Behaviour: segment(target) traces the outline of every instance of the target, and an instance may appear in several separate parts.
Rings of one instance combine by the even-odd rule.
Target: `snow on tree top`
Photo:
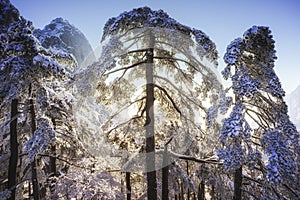
[[[181,24],[175,20],[169,17],[167,13],[162,10],[153,11],[148,7],[141,7],[128,12],[124,12],[117,17],[110,18],[105,25],[103,32],[102,41],[106,39],[110,35],[114,35],[130,29],[139,28],[148,28],[157,27],[180,31],[181,33],[193,36],[198,44],[203,47],[204,50],[208,53],[207,57],[212,60],[217,60],[218,54],[216,49],[216,45],[212,42],[206,34],[200,30],[190,28],[190,27]]]
[[[3,28],[7,27],[7,25],[13,22],[18,20],[20,16],[19,11],[11,4],[9,0],[0,0],[0,11],[1,9],[0,16],[0,31],[1,33]]]

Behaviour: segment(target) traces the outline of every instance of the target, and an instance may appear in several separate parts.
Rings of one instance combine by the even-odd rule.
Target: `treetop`
[[[195,41],[204,48],[208,52],[207,57],[214,61],[218,59],[218,54],[216,49],[216,45],[212,42],[206,34],[200,30],[189,27],[181,24],[174,19],[170,17],[167,13],[162,10],[152,10],[148,7],[139,7],[141,8],[136,8],[130,11],[126,11],[120,14],[119,16],[111,18],[107,21],[104,27],[103,33],[102,40],[103,41],[111,35],[119,34],[129,30],[140,28],[154,28],[154,27],[167,29],[172,30],[179,31],[183,34],[185,34],[195,38]]]

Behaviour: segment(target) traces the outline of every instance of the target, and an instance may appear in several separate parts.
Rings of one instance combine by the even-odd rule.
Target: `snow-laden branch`
[[[199,163],[213,164],[222,165],[223,163],[218,161],[214,159],[204,159],[196,158],[192,156],[184,155],[180,154],[170,151],[169,152],[173,157],[178,158],[184,160],[188,160],[193,161]]]

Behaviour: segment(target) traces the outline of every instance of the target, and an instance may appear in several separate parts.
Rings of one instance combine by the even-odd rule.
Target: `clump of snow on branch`
[[[281,131],[276,130],[272,131],[270,130],[266,132],[264,136],[261,140],[262,145],[266,152],[269,157],[268,163],[266,167],[267,167],[268,171],[268,177],[271,182],[277,183],[281,183],[283,177],[285,180],[284,176],[288,176],[291,180],[295,179],[294,175],[296,167],[296,163],[290,158],[293,158],[293,152],[288,149],[287,147],[290,145],[286,139]]]
[[[44,118],[40,118],[37,122],[37,129],[34,133],[33,137],[30,138],[27,142],[24,151],[29,154],[28,155],[30,161],[34,161],[33,160],[39,153],[43,153],[47,148],[49,145],[55,142],[55,133],[52,126],[50,121],[48,119]]]

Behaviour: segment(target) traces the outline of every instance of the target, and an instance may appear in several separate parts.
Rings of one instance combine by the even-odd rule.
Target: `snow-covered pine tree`
[[[14,169],[15,173],[17,177],[7,177],[10,183],[7,189],[12,191],[11,195],[11,199],[15,198],[15,190],[21,188],[18,184],[24,184],[24,180],[29,176],[28,164],[32,163],[31,175],[33,182],[33,195],[35,199],[40,198],[39,184],[35,175],[37,170],[42,167],[36,165],[36,157],[39,153],[43,153],[50,145],[54,143],[56,138],[53,123],[54,113],[58,115],[62,114],[67,107],[66,102],[66,98],[58,98],[55,94],[61,89],[62,83],[69,76],[64,69],[63,65],[75,65],[73,58],[68,54],[55,54],[43,48],[32,33],[34,29],[32,23],[21,17],[17,9],[11,4],[9,0],[0,0],[0,13],[0,59],[0,76],[1,84],[0,88],[1,130],[1,159],[5,159],[0,164],[6,165],[7,169]],[[8,137],[9,128],[9,124],[18,118],[17,129],[17,138],[13,137],[17,142],[18,146],[9,146],[6,142],[13,138]],[[16,155],[18,160],[12,164],[17,166],[7,166],[4,155]],[[18,110],[17,116],[9,116],[10,104],[15,105],[17,101],[17,107],[11,106]],[[24,146],[29,159],[24,159],[24,153],[21,157],[14,153],[20,153]],[[1,171],[1,178],[7,178],[6,173]],[[65,116],[60,116],[60,120]],[[23,198],[19,195],[17,198]],[[15,171],[18,167],[18,172]]]
[[[237,38],[227,47],[227,51],[224,57],[227,66],[222,73],[225,79],[231,78],[232,83],[231,90],[234,95],[233,108],[229,117],[224,120],[223,126],[221,131],[220,140],[223,146],[218,153],[220,159],[224,161],[224,168],[231,172],[235,172],[235,186],[234,199],[253,196],[257,198],[279,199],[283,198],[292,199],[299,198],[299,191],[295,183],[299,183],[299,138],[299,134],[289,118],[286,104],[283,98],[285,94],[281,86],[279,79],[274,71],[275,59],[275,42],[268,27],[258,26],[253,26],[245,32],[242,38]],[[245,186],[246,181],[250,187]]]
[[[103,130],[107,139],[112,145],[115,152],[125,152],[130,155],[138,154],[134,157],[129,159],[124,170],[129,171],[138,171],[144,169],[147,173],[147,193],[148,199],[157,199],[157,181],[156,170],[162,166],[162,158],[164,146],[167,141],[172,140],[168,146],[169,151],[180,153],[185,153],[193,142],[196,150],[192,156],[203,158],[211,156],[216,143],[213,143],[215,130],[207,129],[205,123],[208,107],[217,101],[219,90],[221,90],[221,84],[218,79],[216,67],[217,53],[215,45],[202,31],[185,26],[172,19],[163,10],[153,11],[148,6],[123,13],[116,18],[112,18],[106,23],[102,40],[103,46],[102,55],[98,62],[89,67],[84,76],[82,85],[78,84],[78,91],[82,91],[84,96],[90,96],[89,90],[96,90],[100,93],[97,103],[102,105],[108,110],[109,116],[104,123]],[[204,149],[197,149],[200,143]]]

